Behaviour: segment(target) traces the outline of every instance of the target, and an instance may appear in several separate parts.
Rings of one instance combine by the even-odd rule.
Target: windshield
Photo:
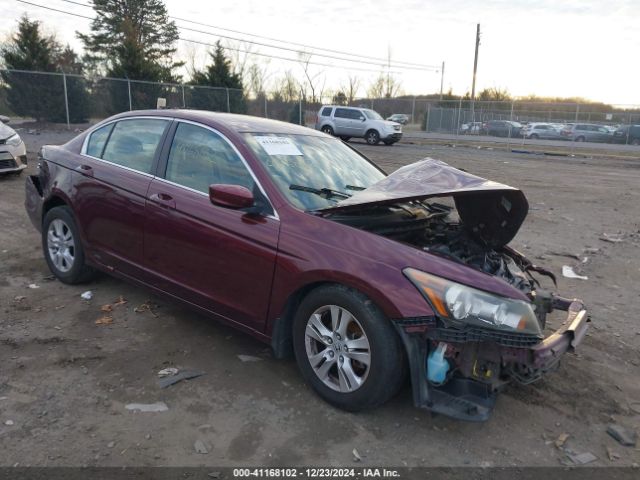
[[[367,117],[368,118],[374,120],[382,120],[382,117],[376,112],[372,110],[368,109],[363,109],[363,111]]]
[[[368,187],[386,176],[372,164],[337,139],[303,135],[267,134],[249,134],[244,135],[247,143],[259,159],[285,197],[296,207],[305,210],[313,210],[329,207],[358,191]]]

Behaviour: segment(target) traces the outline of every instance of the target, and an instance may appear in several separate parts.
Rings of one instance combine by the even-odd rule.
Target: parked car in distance
[[[613,136],[611,132],[608,129],[601,125],[584,123],[578,123],[574,124],[569,124],[565,126],[563,130],[561,130],[561,137],[567,140],[579,142],[597,142],[606,143],[611,141]]]
[[[519,136],[522,126],[519,122],[503,120],[491,120],[484,123],[482,127],[482,133],[488,135],[502,137],[509,137],[513,138]]]
[[[549,123],[543,123],[538,122],[534,123],[529,123],[523,126],[520,132],[520,135],[528,139],[561,139],[560,128]]]
[[[0,123],[0,174],[13,173],[20,174],[23,170],[27,168],[27,162],[26,147],[23,141],[13,128],[7,125],[9,118],[2,115]]]
[[[640,125],[627,125],[619,127],[613,134],[612,139],[613,142],[634,145],[640,145]]]
[[[327,105],[322,107],[318,113],[315,128],[327,134],[340,137],[343,141],[347,141],[352,138],[364,138],[369,145],[376,145],[381,141],[386,145],[391,145],[402,139],[402,127],[400,123],[385,120],[374,110],[362,108]]]
[[[482,126],[482,122],[468,122],[470,123],[465,123],[460,126],[459,133],[462,134],[470,134],[477,135],[481,133]]]
[[[294,355],[304,379],[324,400],[352,412],[382,404],[397,393],[410,373],[415,405],[463,420],[487,420],[499,389],[512,380],[528,384],[554,370],[563,354],[577,346],[586,334],[588,317],[582,301],[564,298],[538,287],[538,279],[552,274],[507,246],[524,222],[529,204],[520,190],[473,175],[431,158],[408,165],[388,176],[371,161],[339,140],[302,126],[244,115],[182,110],[130,111],[107,119],[63,145],[42,147],[37,175],[27,176],[25,206],[31,221],[42,237],[43,254],[50,271],[63,283],[72,284],[89,281],[97,269],[132,282],[242,330],[271,346],[277,359]],[[546,315],[554,310],[567,311],[566,320],[557,332],[544,338]]]
[[[386,120],[399,123],[402,125],[406,125],[409,121],[409,116],[405,114],[394,114],[389,117]]]

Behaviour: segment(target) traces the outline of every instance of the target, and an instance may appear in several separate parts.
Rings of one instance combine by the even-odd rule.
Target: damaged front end
[[[326,218],[372,232],[411,246],[423,252],[487,274],[504,281],[513,288],[497,293],[488,285],[449,279],[443,272],[407,267],[402,271],[420,292],[433,310],[434,316],[399,319],[394,323],[405,345],[410,364],[415,406],[464,420],[482,421],[488,418],[500,388],[513,379],[524,384],[533,382],[557,367],[561,356],[575,347],[584,337],[589,319],[581,301],[565,299],[541,288],[539,278],[546,275],[555,285],[555,278],[552,273],[536,265],[506,245],[514,238],[527,214],[529,204],[520,190],[463,172],[439,161],[427,159],[403,168],[323,213]],[[543,334],[549,314],[554,311],[566,311],[566,318],[560,328],[545,338]]]

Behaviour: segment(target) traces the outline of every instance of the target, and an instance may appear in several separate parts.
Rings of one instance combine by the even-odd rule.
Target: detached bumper
[[[41,232],[42,226],[42,213],[44,201],[39,177],[34,175],[26,177],[25,184],[25,208],[32,223],[37,230]]]

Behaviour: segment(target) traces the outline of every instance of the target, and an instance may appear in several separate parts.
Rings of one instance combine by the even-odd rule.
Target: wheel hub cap
[[[55,219],[50,224],[47,233],[47,247],[50,259],[54,265],[59,271],[64,273],[69,271],[73,266],[75,255],[75,243],[72,232],[67,224],[62,219]]]
[[[363,328],[356,318],[344,308],[333,305],[327,305],[317,309],[308,320],[305,333],[305,344],[308,360],[315,373],[324,384],[332,389],[344,393],[354,392],[364,383],[370,370],[371,358],[369,342]]]

